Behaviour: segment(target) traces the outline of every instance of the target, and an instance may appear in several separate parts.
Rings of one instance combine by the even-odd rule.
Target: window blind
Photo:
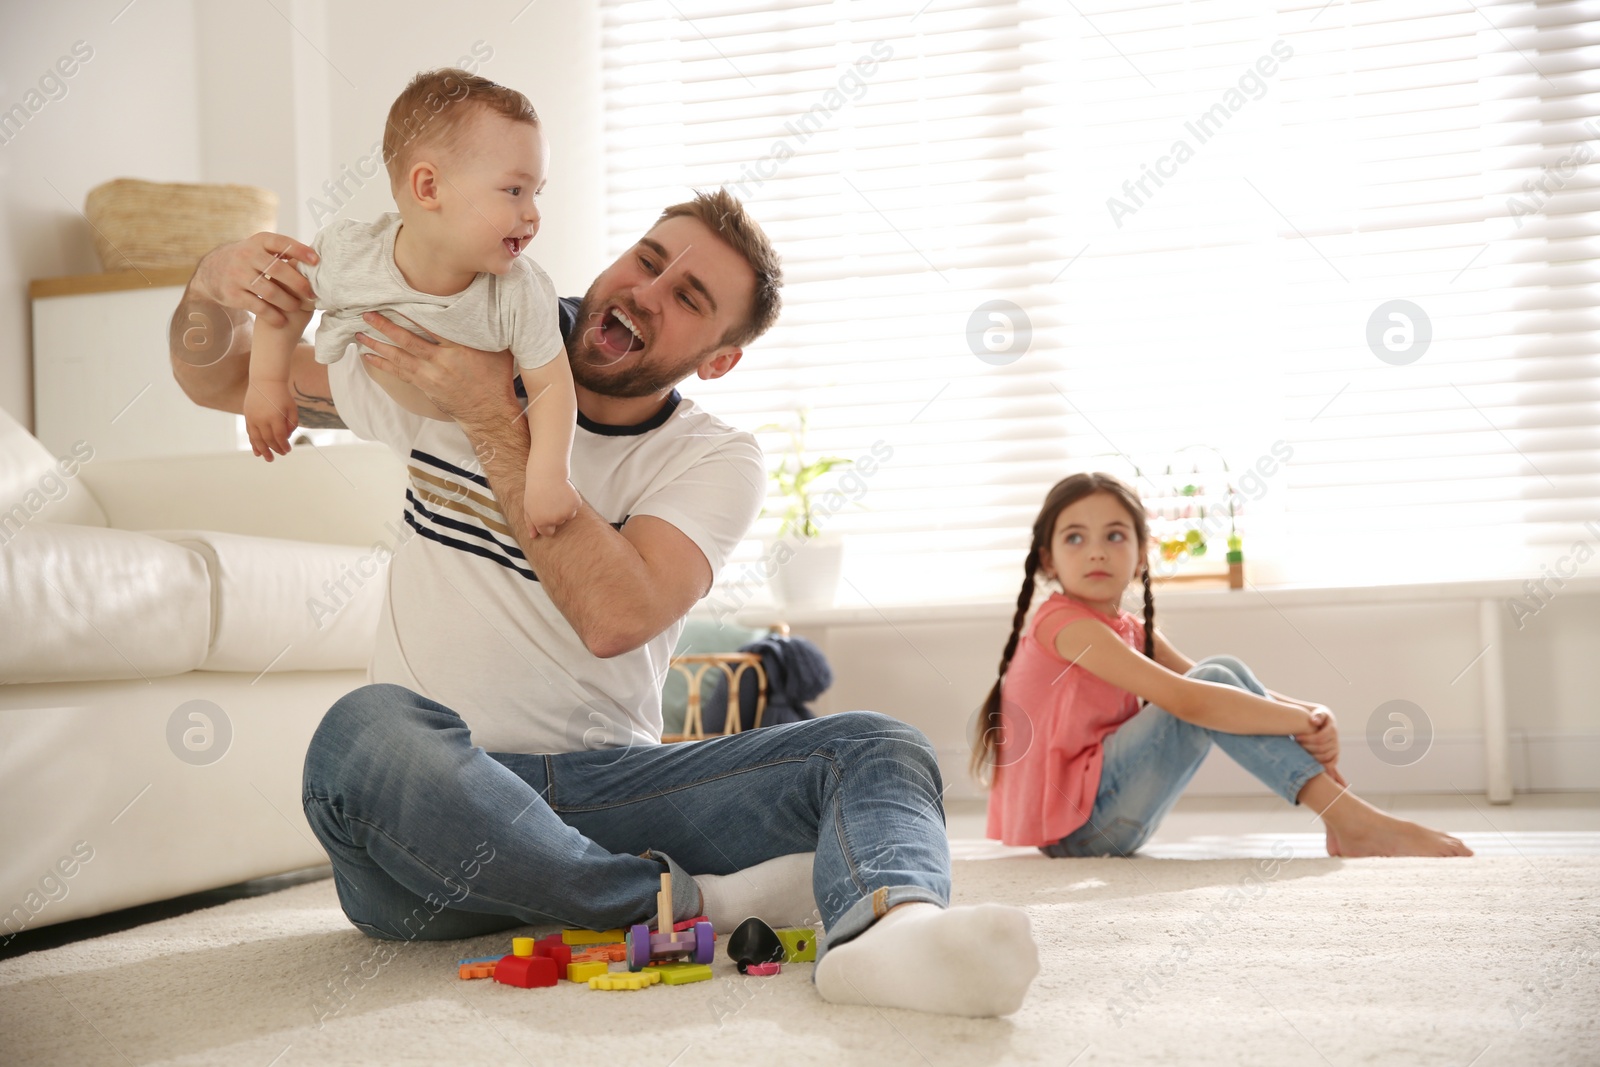
[[[809,408],[807,451],[850,458],[893,449],[827,527],[846,537],[848,587],[874,603],[1014,595],[1029,527],[1047,487],[1070,470],[1113,469],[1153,496],[1161,473],[1213,448],[1229,461],[1252,582],[1336,583],[1537,573],[1591,533],[1584,520],[1600,518],[1600,363],[1595,344],[1599,39],[1596,2],[1450,7],[1442,3],[1059,5],[1028,0],[971,7],[853,2],[605,0],[602,6],[609,237],[617,254],[690,189],[727,185],[746,200],[785,258],[784,317],[727,378],[684,388],[729,421],[753,431]],[[723,576],[738,578],[777,523],[764,519]],[[766,432],[762,443],[775,463],[787,438]]]

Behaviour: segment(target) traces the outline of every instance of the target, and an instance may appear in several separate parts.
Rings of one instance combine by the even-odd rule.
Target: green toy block
[[[713,977],[711,965],[677,961],[650,965],[646,970],[655,970],[660,973],[662,983],[669,985],[686,984],[709,980]]]
[[[816,933],[810,926],[796,928],[782,928],[774,931],[782,943],[784,950],[784,962],[814,962],[816,958]]]

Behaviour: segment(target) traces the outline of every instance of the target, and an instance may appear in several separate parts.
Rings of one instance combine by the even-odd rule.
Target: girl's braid
[[[1144,627],[1145,631],[1144,652],[1148,658],[1154,659],[1154,608],[1151,579],[1147,563],[1143,570],[1144,602]]]

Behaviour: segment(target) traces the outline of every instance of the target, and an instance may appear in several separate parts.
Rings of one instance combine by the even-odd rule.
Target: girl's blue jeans
[[[1105,740],[1100,784],[1089,820],[1081,828],[1040,850],[1053,857],[1083,857],[1131,854],[1149,839],[1200,765],[1214,743],[1269,788],[1294,805],[1303,786],[1325,769],[1292,737],[1285,735],[1247,735],[1227,733],[1185,722],[1158,706],[1147,704]],[[1266,690],[1245,664],[1232,656],[1220,655],[1205,658],[1188,671],[1186,677],[1236,686],[1266,697]]]
[[[691,874],[727,874],[785,854],[815,851],[813,891],[831,945],[854,938],[896,904],[914,901],[948,904],[950,872],[940,773],[931,746],[920,732],[890,717],[860,710],[697,742],[550,754],[490,753],[472,744],[467,726],[454,711],[398,685],[368,685],[335,702],[314,734],[305,760],[302,808],[331,859],[339,901],[351,922],[373,938],[433,940],[473,937],[528,923],[607,929],[654,920],[662,870],[671,870],[675,921],[698,915],[699,895]]]

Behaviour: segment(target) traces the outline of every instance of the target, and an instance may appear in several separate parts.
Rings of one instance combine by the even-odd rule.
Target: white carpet
[[[455,977],[455,959],[508,950],[510,934],[465,942],[400,944],[369,941],[346,924],[326,880],[0,963],[0,1062],[8,1064],[495,1064],[918,1064],[1034,1062],[1081,1066],[1124,1063],[1497,1065],[1600,1064],[1600,857],[1493,856],[1461,861],[1230,858],[1055,861],[1012,853],[956,862],[956,903],[998,900],[1030,910],[1044,966],[1021,1012],[1005,1020],[973,1021],[823,1004],[809,983],[810,965],[790,965],[775,979],[741,978],[720,954],[711,983],[604,994],[569,985],[529,991]]]

